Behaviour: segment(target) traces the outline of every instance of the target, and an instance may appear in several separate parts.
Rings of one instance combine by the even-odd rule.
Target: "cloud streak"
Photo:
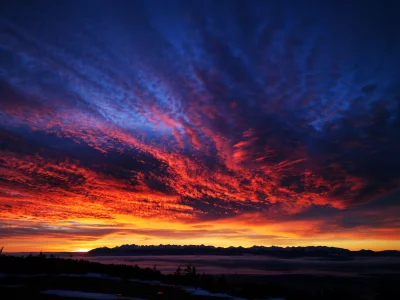
[[[356,2],[334,1],[325,6],[299,4],[294,2],[247,3],[240,1],[213,3],[209,1],[194,3],[176,1],[167,8],[162,1],[72,2],[67,6],[42,0],[36,3],[14,1],[5,4],[1,13],[0,62],[0,219],[5,220],[32,218],[47,220],[74,220],[85,219],[116,220],[130,216],[146,220],[179,222],[182,227],[198,222],[216,222],[258,213],[263,224],[272,222],[267,216],[274,215],[273,223],[318,208],[325,208],[326,216],[345,216],[348,212],[400,188],[400,144],[396,138],[400,133],[400,67],[397,57],[400,47],[395,27],[400,26],[391,3],[382,10]],[[387,210],[377,210],[374,218],[382,215],[382,222],[391,223]],[[356,217],[370,222],[370,227],[379,226],[370,217],[359,212]],[[334,224],[345,231],[351,222],[336,219]],[[390,239],[400,232],[394,222]],[[308,222],[317,222],[311,214]]]

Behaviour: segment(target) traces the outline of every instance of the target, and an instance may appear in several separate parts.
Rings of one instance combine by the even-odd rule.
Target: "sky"
[[[0,3],[0,244],[7,251],[70,251],[125,244],[200,244],[220,246],[295,246],[322,245],[358,249],[400,249],[400,25],[398,1],[316,1],[306,0],[262,1],[116,0],[53,1],[9,0]]]

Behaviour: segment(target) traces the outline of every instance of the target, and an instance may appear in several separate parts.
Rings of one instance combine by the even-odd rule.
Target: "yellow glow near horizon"
[[[60,231],[57,236],[50,236],[45,234],[32,237],[7,238],[0,246],[4,246],[6,252],[67,252],[84,253],[99,247],[113,247],[125,244],[150,245],[173,244],[212,245],[218,247],[240,246],[245,247],[250,247],[254,245],[267,246],[331,246],[345,248],[352,250],[369,249],[377,251],[389,249],[400,250],[400,241],[398,237],[398,231],[394,228],[354,228],[350,231],[345,229],[332,231],[319,230],[324,224],[321,220],[283,221],[276,220],[273,222],[263,221],[259,214],[250,214],[226,219],[218,221],[192,222],[185,220],[175,220],[169,221],[154,219],[150,223],[147,219],[124,215],[116,215],[113,220],[75,219],[66,221],[48,222],[31,220],[27,221],[9,221],[9,226],[21,226],[42,227],[46,230],[51,226],[55,226]],[[79,239],[71,235],[72,232],[80,234]]]
[[[73,251],[75,252],[87,252],[91,250],[87,248],[86,248],[78,248]]]

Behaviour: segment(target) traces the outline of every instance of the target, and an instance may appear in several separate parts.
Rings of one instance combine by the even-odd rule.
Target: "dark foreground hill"
[[[108,265],[87,261],[82,259],[78,260],[49,257],[44,255],[19,257],[0,255],[0,299],[34,299],[51,300],[68,298],[73,299],[127,299],[192,300],[234,300],[259,299],[312,300],[322,299],[327,300],[347,299],[358,300],[372,300],[397,299],[400,292],[400,277],[399,273],[376,274],[366,277],[348,277],[344,278],[327,276],[278,276],[246,277],[235,276],[231,277],[206,275],[197,273],[195,266],[189,265],[184,268],[178,268],[173,274],[163,274],[155,268],[141,268],[137,266],[120,265],[112,264]]]
[[[341,248],[320,246],[300,247],[273,247],[255,246],[247,248],[241,247],[229,247],[227,248],[201,245],[170,245],[144,246],[132,244],[119,246],[112,248],[104,247],[94,249],[88,252],[88,255],[96,256],[109,255],[117,256],[120,255],[222,255],[226,256],[233,255],[265,255],[284,258],[315,257],[337,259],[350,259],[353,257],[400,257],[400,251],[393,250],[381,251],[376,252],[371,250],[350,251],[350,250]]]

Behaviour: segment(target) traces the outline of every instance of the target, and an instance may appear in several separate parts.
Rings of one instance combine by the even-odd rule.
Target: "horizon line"
[[[132,244],[124,244],[112,247],[106,246],[101,246],[90,249],[87,251],[49,251],[45,250],[37,251],[7,251],[5,246],[2,253],[41,253],[39,252],[46,253],[87,253],[93,250],[101,248],[107,248],[112,249],[124,246],[152,247],[168,246],[183,247],[187,246],[198,247],[210,247],[226,249],[231,248],[237,248],[250,249],[254,247],[273,248],[280,248],[284,249],[291,248],[311,248],[311,247],[315,248],[320,247],[329,248],[333,248],[345,250],[353,252],[362,251],[382,252],[387,251],[395,251],[400,252],[400,249],[393,249],[375,250],[362,248],[357,250],[352,250],[347,248],[332,246],[321,245],[315,246],[316,245],[302,246],[280,246],[270,245],[272,246],[255,245],[246,247],[242,246],[219,246],[199,244],[150,244],[146,245]]]

